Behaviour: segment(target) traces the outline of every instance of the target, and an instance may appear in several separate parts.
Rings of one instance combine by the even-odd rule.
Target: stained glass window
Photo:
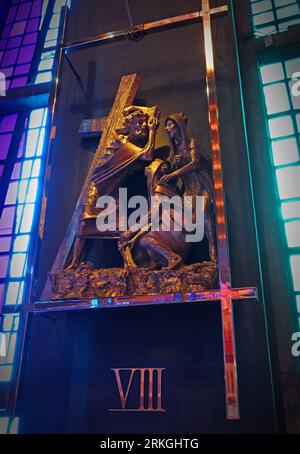
[[[300,72],[300,57],[292,59],[285,59],[266,65],[262,65],[260,69],[262,84],[264,93],[270,145],[277,186],[278,197],[281,207],[282,220],[286,239],[286,245],[290,259],[291,281],[295,294],[295,307],[298,311],[300,320],[300,183],[300,96],[300,92],[292,88],[297,82],[297,78],[293,77],[295,73]]]
[[[0,218],[0,285],[2,284],[2,305],[18,305],[22,303],[26,278],[28,255],[33,232],[32,228],[40,185],[41,161],[43,157],[45,132],[48,108],[33,110],[28,116],[22,139],[20,143],[17,157],[9,185],[2,214]],[[13,115],[0,120],[0,129],[7,131],[17,116]]]
[[[55,55],[55,48],[57,45],[62,6],[70,5],[70,0],[56,0],[51,16],[49,27],[46,31],[46,36],[41,54],[35,56],[38,41],[40,38],[39,33],[45,24],[44,22],[49,2],[44,0],[13,0],[6,21],[5,26],[0,36],[0,71],[6,75],[6,89],[10,89],[26,85],[31,82],[29,75],[31,71],[34,58],[41,60],[38,69],[37,73],[33,79],[33,83],[51,82],[53,75],[53,67]],[[51,52],[46,50],[51,48]]]
[[[27,85],[29,74],[38,38],[38,33],[42,10],[42,0],[27,1],[13,0],[8,14],[4,28],[1,34],[0,45],[0,70],[5,74],[7,83],[7,89]]]
[[[253,24],[256,36],[259,37],[283,31],[289,27],[300,23],[300,7],[299,0],[250,0],[253,20]]]
[[[22,323],[20,316],[20,305],[28,299],[33,266],[33,251],[36,243],[39,220],[39,208],[43,191],[42,184],[44,176],[47,146],[46,139],[49,135],[48,106],[43,106],[23,114],[16,112],[0,116],[0,179],[1,199],[4,203],[0,216],[0,312],[4,314],[1,319],[0,332],[0,383],[5,385],[14,379],[18,357],[18,336]],[[56,51],[63,6],[70,5],[70,0],[57,0],[53,3],[46,0],[12,0],[3,29],[0,33],[0,76],[3,72],[6,77],[6,89],[12,89],[34,83],[48,82],[53,80]],[[17,433],[19,422],[18,418],[0,417],[0,433]],[[21,116],[26,118],[24,130],[20,130]],[[37,44],[42,35],[44,39],[42,49]],[[0,85],[1,95],[4,88]],[[4,346],[6,351],[3,356]]]

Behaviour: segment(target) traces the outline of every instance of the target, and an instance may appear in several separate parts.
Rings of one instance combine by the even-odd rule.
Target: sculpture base
[[[204,262],[196,264],[187,265],[175,270],[164,269],[156,271],[139,268],[133,269],[113,268],[96,270],[91,263],[81,263],[75,270],[64,270],[58,273],[49,275],[52,285],[52,300],[84,298],[118,297],[125,296],[134,296],[154,294],[184,293],[193,292],[199,292],[218,288],[218,268],[216,262]]]

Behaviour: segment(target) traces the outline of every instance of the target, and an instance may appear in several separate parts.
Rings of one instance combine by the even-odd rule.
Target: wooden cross
[[[196,12],[135,26],[130,31],[124,30],[101,34],[83,41],[73,42],[63,47],[65,52],[71,52],[94,45],[102,44],[117,39],[121,39],[140,32],[159,31],[174,26],[183,25],[202,19],[203,26],[205,53],[207,89],[212,156],[215,195],[216,225],[220,289],[192,294],[178,296],[172,295],[161,295],[133,298],[115,298],[94,300],[78,303],[67,302],[63,305],[59,303],[38,303],[33,310],[40,311],[73,310],[87,308],[120,306],[124,304],[140,305],[145,304],[163,304],[167,302],[202,301],[221,301],[223,342],[227,419],[239,420],[239,404],[233,314],[233,300],[243,300],[250,299],[257,300],[257,288],[234,289],[231,285],[230,264],[225,209],[225,202],[223,181],[219,127],[219,119],[214,61],[214,54],[211,23],[211,19],[228,12],[228,5],[211,8],[208,0],[201,0],[202,10]],[[52,269],[52,274],[60,270],[65,262],[76,233],[74,229],[78,222],[78,210],[73,217],[66,237]],[[108,119],[104,124],[104,130],[101,141],[107,136],[109,129],[113,123]],[[120,109],[123,102],[115,104],[109,119],[113,117],[115,111]],[[129,104],[133,95],[135,90],[131,90],[131,95],[127,96]],[[83,189],[82,197],[87,188]],[[97,161],[97,154],[93,164]]]

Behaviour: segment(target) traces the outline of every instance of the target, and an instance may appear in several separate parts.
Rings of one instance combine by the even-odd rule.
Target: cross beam
[[[167,302],[198,301],[221,301],[225,382],[227,419],[239,420],[239,403],[233,316],[233,300],[253,299],[257,301],[257,290],[252,288],[244,289],[233,289],[231,285],[230,265],[225,207],[225,201],[222,168],[219,117],[215,73],[214,54],[211,21],[213,17],[218,17],[228,13],[228,5],[211,8],[209,0],[200,0],[202,10],[195,12],[134,26],[129,30],[122,30],[103,33],[83,40],[60,45],[65,53],[77,51],[96,45],[105,44],[119,39],[134,38],[143,33],[159,31],[174,27],[202,21],[204,38],[206,70],[207,91],[209,114],[209,122],[211,142],[216,212],[216,229],[217,237],[220,290],[207,292],[202,292],[198,294],[176,295],[168,299],[166,295],[120,299],[94,300],[74,303],[70,302],[58,304],[54,302],[46,303],[38,303],[33,310],[38,312],[52,310],[73,310],[85,308],[104,307],[110,307],[124,305],[163,304]]]
[[[144,33],[160,31],[179,26],[185,26],[189,23],[199,22],[206,14],[204,8],[202,10],[159,20],[133,26],[129,29],[124,29],[101,33],[87,38],[83,40],[77,40],[67,43],[61,45],[64,51],[68,53],[88,48],[92,46],[109,43],[115,40],[124,39],[129,39]],[[210,8],[209,15],[224,16],[228,11],[227,5]],[[52,48],[47,49],[55,51],[56,47]]]

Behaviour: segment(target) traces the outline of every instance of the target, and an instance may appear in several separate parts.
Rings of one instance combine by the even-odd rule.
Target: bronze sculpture
[[[189,244],[185,242],[185,230],[176,231],[174,228],[175,218],[174,220],[174,209],[171,215],[170,229],[163,230],[164,216],[163,212],[159,217],[159,231],[151,231],[151,221],[147,219],[147,224],[146,229],[135,233],[129,230],[122,236],[119,242],[119,247],[124,259],[125,268],[135,268],[137,265],[133,257],[133,247],[146,251],[150,259],[147,266],[143,266],[153,269],[158,269],[163,267],[169,269],[177,268],[182,265],[184,256],[189,248]],[[171,198],[178,194],[176,184],[172,185],[165,183],[161,183],[162,176],[166,174],[168,167],[167,163],[160,159],[156,159],[144,170],[147,177],[149,199],[155,196],[157,203],[164,196]]]
[[[119,238],[120,232],[108,232],[104,234],[97,229],[96,222],[96,218],[100,214],[100,210],[96,207],[97,201],[100,195],[109,195],[113,197],[117,200],[117,192],[127,176],[135,172],[137,161],[144,161],[148,162],[152,160],[154,151],[156,134],[158,129],[160,112],[157,107],[148,108],[144,107],[130,106],[123,111],[124,120],[122,128],[116,131],[116,138],[104,152],[101,161],[94,171],[91,179],[91,183],[88,196],[84,205],[81,219],[73,248],[73,257],[67,269],[73,269],[78,265],[84,251],[85,243],[86,238]]]
[[[169,115],[165,122],[165,127],[170,143],[170,159],[172,172],[162,177],[161,182],[168,183],[175,179],[182,178],[184,190],[183,196],[196,196],[200,195],[204,197],[205,211],[205,235],[209,244],[210,260],[216,262],[217,256],[215,232],[214,207],[214,194],[212,177],[209,170],[210,164],[203,154],[200,153],[200,149],[198,144],[194,138],[189,139],[187,133],[187,119],[183,113]]]
[[[170,144],[169,156],[165,160],[155,157],[155,141],[159,123],[160,112],[157,107],[148,108],[144,107],[130,106],[124,110],[122,127],[116,130],[114,138],[101,154],[101,158],[91,177],[88,196],[82,208],[82,213],[69,267],[51,276],[53,299],[134,295],[144,295],[155,293],[193,292],[216,288],[218,275],[214,222],[214,193],[209,161],[202,155],[196,140],[187,136],[187,118],[181,113],[170,115],[165,122],[165,128]],[[126,184],[126,178],[139,173],[144,172],[147,182],[148,201],[153,197],[158,201],[166,196],[170,199],[174,198],[180,202],[185,196],[193,197],[202,196],[204,200],[205,214],[204,231],[209,247],[209,262],[202,259],[192,262],[188,262],[191,243],[187,242],[185,226],[180,230],[176,229],[176,205],[169,213],[171,222],[169,231],[164,230],[164,210],[158,217],[158,231],[151,230],[152,214],[152,207],[145,213],[144,220],[145,229],[135,231],[124,229],[104,232],[98,231],[96,220],[101,212],[97,205],[98,196],[109,195],[118,200],[117,194],[120,188]],[[124,260],[124,268],[106,268],[95,269],[91,263],[84,261],[79,263],[85,250],[85,242],[87,238],[106,239],[117,239],[119,248]],[[197,212],[192,211],[193,223]],[[115,208],[119,217],[118,204]]]

